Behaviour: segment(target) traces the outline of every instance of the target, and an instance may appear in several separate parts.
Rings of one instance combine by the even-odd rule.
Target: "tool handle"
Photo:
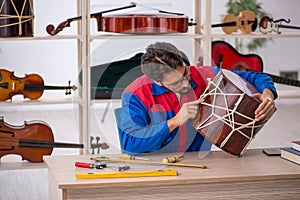
[[[174,163],[179,162],[180,159],[184,157],[182,156],[169,156],[171,157],[166,157],[162,159],[162,162],[165,163]]]
[[[75,162],[75,166],[77,167],[88,168],[92,168],[91,164],[87,163],[79,162]]]

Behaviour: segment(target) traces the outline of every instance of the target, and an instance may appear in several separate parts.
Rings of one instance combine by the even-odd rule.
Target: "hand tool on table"
[[[136,164],[154,165],[165,165],[170,166],[187,167],[191,167],[198,168],[207,169],[208,167],[204,165],[197,165],[181,163],[170,163],[156,162],[150,161],[132,160],[127,160],[117,159],[113,159],[106,157],[94,157],[90,159],[96,161],[120,162],[122,162]]]
[[[149,161],[149,159],[147,158],[139,157],[132,155],[125,154],[121,154],[117,157],[120,159],[125,160],[140,160]]]
[[[89,163],[79,162],[75,162],[75,166],[78,167],[85,168],[94,169],[92,168],[101,169],[108,167],[107,166],[106,162],[105,164],[95,164]]]
[[[179,156],[175,155],[177,156],[171,156],[163,158],[162,161],[164,163],[175,163],[179,162],[183,157],[184,159],[184,156]]]

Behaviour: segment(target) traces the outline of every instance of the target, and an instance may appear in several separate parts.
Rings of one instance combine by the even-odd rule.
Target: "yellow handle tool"
[[[149,159],[140,157],[137,157],[133,155],[124,154],[120,154],[118,157],[119,159],[128,160],[142,160],[149,161]]]
[[[163,158],[162,161],[164,163],[175,163],[180,161],[180,159],[181,159],[185,156],[179,156],[175,155],[177,156],[172,156]]]
[[[115,172],[106,172],[88,173],[76,173],[76,178],[79,179],[84,179],[103,178],[123,178],[140,177],[144,177],[163,176],[177,176],[178,174],[179,173],[175,170],[152,170],[148,171],[139,171]]]
[[[187,167],[192,167],[205,169],[209,168],[205,165],[198,165],[182,163],[171,163],[155,162],[151,161],[133,160],[128,160],[116,159],[112,159],[105,157],[93,157],[95,158],[91,158],[91,160],[98,161],[118,162],[125,163],[139,164],[152,165],[163,165],[170,166]]]

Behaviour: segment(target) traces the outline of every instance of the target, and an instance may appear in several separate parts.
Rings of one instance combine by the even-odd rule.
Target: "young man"
[[[198,133],[191,122],[195,118],[198,113],[199,104],[203,101],[199,97],[204,91],[207,85],[206,79],[204,77],[208,75],[213,77],[217,73],[216,68],[206,67],[185,66],[180,51],[170,43],[158,42],[148,46],[145,53],[142,57],[141,68],[144,75],[138,78],[127,87],[122,95],[122,118],[120,127],[121,131],[120,136],[122,150],[128,153],[165,152],[178,152],[191,151],[210,150],[211,144]],[[262,73],[248,72],[238,72],[234,72],[254,85],[260,93],[252,95],[261,102],[255,113],[255,118],[258,121],[266,117],[275,110],[274,100],[277,96],[276,90],[271,78]]]

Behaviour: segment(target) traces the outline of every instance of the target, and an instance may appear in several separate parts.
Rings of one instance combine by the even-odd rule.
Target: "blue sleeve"
[[[265,88],[267,88],[271,90],[273,92],[274,98],[275,100],[278,96],[278,95],[275,87],[272,78],[265,74],[261,72],[243,72],[235,70],[232,70],[232,73],[233,72],[249,82],[250,83],[255,86],[257,90],[261,93],[262,93]],[[221,68],[217,67],[212,67],[212,72],[213,70],[214,74],[217,74]]]
[[[258,90],[261,94],[265,88],[266,88],[270,89],[273,93],[274,97],[274,99],[276,99],[278,95],[275,87],[272,78],[265,74],[261,72],[242,72],[234,70],[232,72],[236,73],[238,75],[243,78],[256,87],[257,91]]]
[[[140,153],[151,152],[156,151],[161,148],[166,140],[169,136],[169,131],[167,123],[166,113],[164,117],[162,113],[151,114],[142,101],[135,95],[130,93],[123,93],[122,98],[122,104],[121,129],[119,134],[121,146],[122,150],[128,153]]]

